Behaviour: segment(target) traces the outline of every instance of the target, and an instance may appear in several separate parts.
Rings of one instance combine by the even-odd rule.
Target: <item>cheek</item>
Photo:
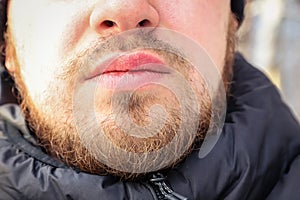
[[[68,58],[67,45],[71,45],[78,33],[79,32],[70,32],[66,33],[70,26],[70,22],[74,21],[74,17],[78,10],[78,5],[74,4],[58,3],[48,4],[41,1],[29,0],[26,2],[19,0],[11,1],[9,9],[9,26],[11,27],[13,34],[12,36],[14,40],[17,58],[21,67],[21,74],[30,94],[33,99],[42,98],[42,94],[47,93],[47,89],[56,81],[55,78],[56,74],[59,74],[62,65],[65,59]]]
[[[226,49],[227,39],[228,22],[230,10],[229,7],[229,2],[225,1],[222,3],[218,2],[215,0],[209,1],[190,1],[189,3],[185,2],[180,4],[170,3],[164,7],[168,8],[162,14],[162,26],[166,27],[179,32],[185,35],[193,40],[203,47],[218,67],[219,69],[223,68]],[[182,0],[177,0],[180,2]]]

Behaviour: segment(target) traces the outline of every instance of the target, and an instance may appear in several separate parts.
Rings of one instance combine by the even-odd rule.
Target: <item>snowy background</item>
[[[296,117],[300,120],[300,0],[249,0],[246,9],[246,17],[244,23],[239,31],[239,37],[238,48],[251,63],[266,73],[282,92],[283,97],[287,103],[293,110]]]

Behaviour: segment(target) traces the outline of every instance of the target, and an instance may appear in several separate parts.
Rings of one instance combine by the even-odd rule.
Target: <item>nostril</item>
[[[146,27],[150,25],[150,21],[146,19],[143,20],[138,23],[139,28],[140,27]]]
[[[103,25],[107,27],[112,27],[116,24],[114,22],[109,20],[106,20],[102,22]]]

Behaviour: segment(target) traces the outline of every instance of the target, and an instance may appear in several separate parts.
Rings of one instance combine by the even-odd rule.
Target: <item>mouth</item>
[[[151,53],[147,52],[135,52],[131,53],[127,53],[107,59],[99,64],[91,74],[87,80],[92,80],[97,82],[101,87],[105,87],[106,89],[129,90],[133,90],[152,83],[158,83],[161,78],[171,73],[164,61],[157,56]]]

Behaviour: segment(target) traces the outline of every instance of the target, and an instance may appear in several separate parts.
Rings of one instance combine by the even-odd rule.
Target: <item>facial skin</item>
[[[52,154],[70,165],[92,173],[103,173],[108,172],[123,176],[128,174],[111,169],[100,162],[82,146],[81,141],[77,134],[76,119],[83,123],[81,131],[89,133],[85,136],[93,149],[98,145],[105,146],[107,142],[98,138],[93,124],[89,124],[94,118],[90,114],[90,110],[83,106],[78,108],[82,118],[74,119],[74,95],[77,87],[86,89],[93,84],[90,80],[92,69],[82,69],[83,63],[106,55],[102,42],[116,35],[132,29],[145,27],[164,28],[176,31],[192,39],[204,48],[221,72],[232,63],[232,48],[228,49],[228,33],[234,29],[230,8],[230,1],[210,0],[178,0],[172,1],[150,0],[88,0],[84,1],[22,0],[10,0],[8,8],[8,25],[6,59],[6,67],[14,78],[23,101],[22,105],[28,121],[36,132],[38,138],[43,146]],[[125,100],[131,92],[129,85],[126,90],[112,90],[96,80],[97,84],[94,94],[95,100],[92,109],[100,126],[104,129],[104,133],[118,146],[131,152],[150,152],[165,146],[175,134],[181,122],[179,104],[174,94],[164,87],[156,85],[149,85],[135,91],[129,101],[129,112],[124,108]],[[188,64],[179,57],[166,52],[143,50],[143,53],[149,54],[160,59],[169,64],[173,61],[172,66],[186,77],[194,78],[197,83],[191,86],[196,90],[199,108],[191,111],[193,113],[202,112],[202,118],[194,121],[200,122],[199,129],[207,129],[211,112],[210,98],[201,82],[192,74]],[[128,117],[136,124],[146,127],[153,122],[159,123],[166,120],[161,132],[147,140],[135,137],[128,137],[116,124],[116,109],[121,117],[121,123],[124,127],[128,124],[122,118]],[[168,114],[165,119],[149,117],[149,111],[154,104],[162,105]],[[118,49],[119,41],[109,40],[107,47],[107,52],[112,53]],[[140,36],[141,45],[155,43],[154,41]],[[112,105],[113,94],[117,96],[117,104]],[[114,155],[108,151],[106,153],[117,159],[118,155]],[[152,161],[147,159],[143,165],[148,164]],[[121,43],[130,47],[130,42]],[[163,75],[165,79],[171,79],[167,75]],[[139,48],[139,42],[133,42]],[[203,137],[203,133],[199,133],[199,137]],[[135,134],[142,135],[138,130]],[[100,49],[103,54],[97,54]],[[120,157],[119,163],[124,162]],[[149,132],[153,132],[150,125]]]

